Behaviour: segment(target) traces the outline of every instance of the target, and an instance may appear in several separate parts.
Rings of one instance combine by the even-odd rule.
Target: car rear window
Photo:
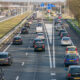
[[[0,55],[0,58],[7,58],[9,56],[7,55]]]
[[[14,39],[14,40],[18,40],[22,38],[17,37],[15,38]]]
[[[68,48],[68,51],[75,51],[75,48]]]
[[[70,73],[80,73],[80,68],[71,68],[70,71]]]
[[[67,33],[63,33],[63,36],[67,36],[68,34]]]
[[[63,38],[63,40],[70,40],[70,38]]]
[[[37,46],[41,46],[45,43],[36,43]]]

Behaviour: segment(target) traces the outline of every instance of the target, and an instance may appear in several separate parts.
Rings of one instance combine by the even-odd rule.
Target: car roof
[[[42,33],[36,33],[39,34],[44,34]]]
[[[72,65],[70,66],[68,67],[70,68],[80,68],[80,65]]]
[[[16,37],[21,38],[21,36],[16,35],[18,36],[13,37],[16,38],[18,38]]]
[[[0,52],[0,55],[8,55],[10,53],[6,52]]]
[[[76,48],[76,46],[67,46],[67,48]]]

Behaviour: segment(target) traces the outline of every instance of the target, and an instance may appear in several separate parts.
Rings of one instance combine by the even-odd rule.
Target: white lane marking
[[[26,53],[26,57],[28,54],[29,53]]]
[[[21,65],[24,66],[24,62],[22,62]]]
[[[49,42],[47,35],[46,33],[46,36],[48,48],[49,58],[50,64],[50,68],[52,68],[52,64],[51,55],[50,49]],[[44,26],[45,28],[45,25],[43,21]],[[45,32],[46,32],[46,31],[45,30]]]
[[[12,42],[2,51],[5,52],[6,52],[12,44]]]
[[[53,24],[53,68],[55,68],[56,67],[55,62],[55,41],[54,30],[54,22]]]
[[[55,76],[56,74],[55,73],[51,73],[51,76]]]
[[[50,79],[53,80],[57,80],[55,79]]]
[[[17,75],[16,80],[19,80],[19,76],[18,77]]]

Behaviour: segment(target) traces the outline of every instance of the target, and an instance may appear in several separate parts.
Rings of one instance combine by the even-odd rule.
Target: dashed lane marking
[[[24,62],[22,62],[21,65],[24,66]]]
[[[19,80],[19,76],[18,77],[17,75],[16,80]]]
[[[51,76],[55,76],[56,74],[55,73],[51,73]]]

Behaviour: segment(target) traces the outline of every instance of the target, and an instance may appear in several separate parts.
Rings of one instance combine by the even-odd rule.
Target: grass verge
[[[12,18],[2,22],[0,22],[0,38],[1,38],[10,31],[14,28],[26,17],[30,15],[30,12],[27,12],[21,15],[16,16]]]

